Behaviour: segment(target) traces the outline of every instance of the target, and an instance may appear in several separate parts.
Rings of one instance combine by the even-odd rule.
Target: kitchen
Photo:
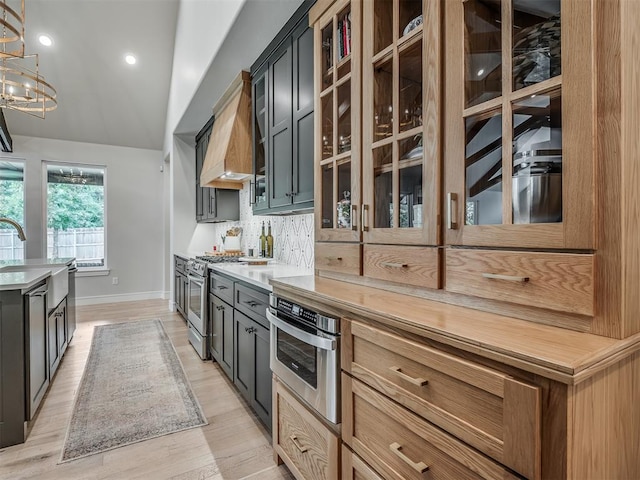
[[[360,2],[320,1],[308,12],[314,38],[285,34],[291,46],[260,54],[300,6],[300,2],[247,3],[229,14],[236,19],[201,82],[215,91],[199,92],[175,108],[201,112],[167,126],[171,139],[165,153],[98,145],[73,148],[65,141],[15,136],[14,156],[26,158],[26,234],[26,258],[37,258],[44,250],[41,160],[79,161],[83,151],[108,169],[108,187],[118,186],[118,195],[107,195],[109,273],[77,280],[78,332],[66,354],[95,323],[153,316],[163,319],[209,420],[203,445],[193,429],[112,451],[146,451],[143,445],[159,441],[169,454],[179,447],[169,438],[187,434],[204,465],[164,474],[267,478],[358,478],[421,478],[429,472],[451,478],[633,478],[638,476],[637,371],[637,233],[633,129],[637,101],[634,53],[630,48],[637,8],[624,1],[609,3],[562,0],[533,13],[525,4],[491,2]],[[241,227],[240,251],[259,250],[262,221],[271,222],[275,261],[316,272],[316,276],[281,277],[259,287],[245,272],[273,269],[269,264],[212,266],[208,297],[253,321],[239,333],[270,328],[271,367],[279,330],[271,316],[312,318],[327,325],[339,318],[341,364],[331,383],[340,387],[341,422],[333,422],[282,373],[273,383],[272,431],[235,380],[227,379],[222,362],[202,362],[187,339],[187,322],[177,313],[167,313],[164,292],[179,301],[174,261],[223,250],[230,230]],[[211,139],[225,108],[224,93],[243,68],[251,73],[252,127],[248,134],[252,168],[238,193],[238,216],[226,223],[197,222],[198,177],[196,135],[215,111]],[[216,427],[201,374],[238,402],[253,421],[251,439],[261,439],[263,468],[246,473],[215,467]],[[54,466],[66,428],[61,425],[43,460],[35,460],[38,450],[1,450],[0,460],[24,467],[23,458],[64,475],[121,476],[108,453]],[[310,118],[308,86],[300,82],[296,106],[282,122],[276,123],[278,107],[258,108],[261,88],[269,101],[283,68],[304,68],[308,56],[296,55],[305,44],[313,48],[313,114]],[[310,176],[291,172],[269,177],[269,170],[282,168],[273,159],[301,158],[279,143],[284,137],[288,145],[308,146],[313,137],[314,210],[294,183]],[[246,36],[259,19],[274,18],[277,3],[283,10],[248,59],[237,58],[235,44],[256,41]],[[552,63],[536,63],[528,54],[542,31]],[[550,202],[537,212],[526,186],[538,183]],[[181,20],[204,17],[188,2],[180,2]],[[132,453],[129,476],[144,478],[145,469]],[[472,63],[498,48],[503,58],[481,65]],[[264,148],[267,176],[254,167],[260,146]],[[465,46],[463,31],[473,39],[474,27],[482,30],[483,41]],[[270,302],[266,324],[250,307]],[[121,188],[132,175],[148,180],[136,188]],[[123,168],[117,157],[149,156]],[[156,452],[147,472],[163,475]],[[220,278],[235,295],[228,297],[214,287]],[[51,388],[56,388],[68,364],[64,357]],[[318,344],[336,346],[317,323],[320,340]],[[184,35],[198,35],[178,27],[176,53]],[[557,41],[562,30],[561,75]],[[144,306],[116,307],[134,299]],[[510,44],[525,52],[511,58]],[[263,136],[255,136],[256,124],[264,126]],[[554,14],[562,4],[562,25]]]

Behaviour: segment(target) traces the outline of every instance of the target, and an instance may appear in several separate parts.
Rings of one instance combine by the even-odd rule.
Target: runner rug
[[[61,457],[60,463],[91,455],[152,438],[207,424],[201,408],[191,388],[179,359],[160,321],[156,319],[99,326],[95,328],[89,355],[76,397]]]

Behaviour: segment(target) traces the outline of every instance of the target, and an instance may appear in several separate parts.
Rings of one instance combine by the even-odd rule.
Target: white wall
[[[181,0],[178,13],[170,91],[165,132],[165,151],[171,149],[172,136],[179,121],[183,115],[200,84],[214,57],[240,9],[246,0],[219,0],[215,1],[193,0]],[[211,99],[210,108],[217,99]]]
[[[67,162],[106,166],[107,230],[107,266],[110,270],[109,276],[78,277],[77,290],[78,303],[99,303],[150,298],[161,298],[165,290],[163,278],[165,242],[163,215],[164,175],[160,170],[163,160],[162,151],[139,149],[20,136],[13,136],[14,153],[1,156],[25,159],[26,258],[40,258],[45,256],[45,206],[42,161]],[[116,275],[119,279],[119,285],[112,285],[112,279]]]

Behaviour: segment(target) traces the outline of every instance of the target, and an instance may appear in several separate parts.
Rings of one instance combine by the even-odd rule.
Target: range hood
[[[243,180],[252,174],[251,111],[251,80],[249,72],[243,71],[234,81],[214,108],[213,112],[215,119],[200,177],[200,186],[241,190]]]

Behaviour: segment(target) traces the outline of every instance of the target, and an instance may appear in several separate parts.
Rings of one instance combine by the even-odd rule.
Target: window
[[[19,161],[0,159],[0,217],[8,218],[17,222],[24,227],[24,163]],[[24,258],[24,243],[19,240],[16,229],[8,223],[0,223],[0,260],[20,260]]]
[[[46,163],[47,179],[47,257],[75,257],[78,269],[104,269],[106,265],[105,260],[105,179],[106,169],[102,167],[79,165]]]

